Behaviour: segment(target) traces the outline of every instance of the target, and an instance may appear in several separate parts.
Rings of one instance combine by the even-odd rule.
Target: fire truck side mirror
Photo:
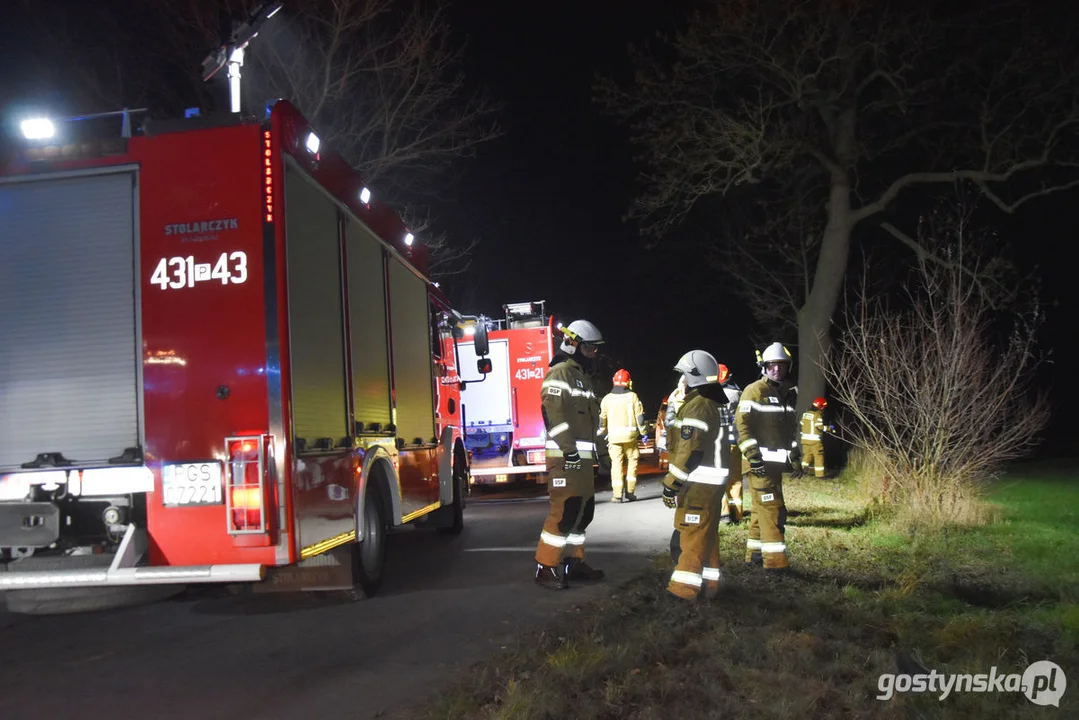
[[[481,317],[478,322],[474,325],[474,352],[478,357],[483,358],[489,353],[489,342],[486,324]],[[480,372],[487,372],[481,369]]]
[[[492,370],[492,362],[490,358],[483,357],[477,360],[477,368],[478,372],[484,375],[489,374]]]

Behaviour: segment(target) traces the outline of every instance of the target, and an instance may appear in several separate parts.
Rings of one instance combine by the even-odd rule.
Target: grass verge
[[[404,717],[443,718],[629,718],[642,720],[674,717],[1029,718],[1079,717],[1079,522],[1079,472],[1019,468],[995,485],[989,499],[1000,508],[1000,520],[987,526],[918,532],[868,515],[856,481],[808,480],[787,482],[789,551],[801,577],[778,579],[742,567],[745,525],[722,533],[726,583],[718,600],[687,605],[665,593],[670,559],[658,556],[649,571],[543,632],[526,637],[499,658],[469,668],[454,687],[431,705]],[[1030,662],[1047,659],[1056,662],[1073,681],[1059,708],[1035,706],[1021,693],[903,694],[879,701],[879,675],[932,669],[942,673],[1021,673]]]

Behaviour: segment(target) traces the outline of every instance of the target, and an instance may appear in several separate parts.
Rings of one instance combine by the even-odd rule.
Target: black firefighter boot
[[[567,579],[587,581],[600,580],[604,578],[605,574],[602,570],[595,569],[588,565],[583,559],[577,558],[566,558],[563,562],[563,573]]]
[[[535,580],[536,584],[547,589],[554,590],[568,589],[569,585],[564,568],[557,566],[548,566],[538,563],[536,564]]]
[[[627,490],[624,496],[624,502],[632,502],[637,501],[637,497],[634,493]]]

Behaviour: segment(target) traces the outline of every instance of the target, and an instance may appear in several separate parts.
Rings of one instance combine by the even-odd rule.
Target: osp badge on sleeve
[[[552,487],[566,487],[566,478],[552,478]]]

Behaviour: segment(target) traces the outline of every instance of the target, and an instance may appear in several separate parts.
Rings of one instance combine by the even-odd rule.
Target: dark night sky
[[[615,366],[626,366],[650,414],[678,378],[671,368],[683,352],[701,346],[732,367],[743,384],[753,378],[753,353],[744,310],[723,294],[717,273],[701,269],[700,257],[676,253],[664,245],[649,251],[633,226],[621,220],[635,191],[630,153],[621,130],[602,117],[590,100],[594,71],[617,68],[629,41],[642,39],[669,25],[670,5],[605,2],[491,5],[462,4],[455,14],[459,27],[469,35],[471,73],[507,106],[502,123],[506,135],[483,147],[461,177],[463,193],[454,218],[454,230],[463,236],[478,235],[482,242],[468,277],[446,283],[457,305],[500,317],[503,303],[544,299],[548,309],[564,322],[584,316],[599,325],[609,343],[605,349]]]
[[[458,32],[469,39],[468,75],[506,105],[500,121],[504,136],[480,148],[477,157],[462,163],[457,174],[456,205],[443,217],[457,236],[482,240],[469,274],[443,283],[460,310],[500,316],[503,303],[542,299],[563,322],[583,316],[597,323],[609,341],[606,351],[614,365],[629,368],[649,414],[677,380],[670,368],[684,351],[701,346],[732,368],[742,385],[756,378],[751,337],[755,325],[742,304],[723,286],[730,283],[721,271],[705,267],[700,256],[663,244],[648,250],[632,225],[621,221],[636,190],[628,146],[620,129],[601,117],[590,98],[594,71],[619,68],[628,42],[648,37],[669,26],[676,2],[646,3],[642,0],[530,3],[500,3],[459,0],[450,14]],[[1056,362],[1042,376],[1053,384],[1060,408],[1055,420],[1060,435],[1071,431],[1070,410],[1079,400],[1079,383],[1071,382],[1072,359],[1079,348],[1073,327],[1079,303],[1075,296],[1072,246],[1079,217],[1079,191],[1031,205],[1022,215],[1009,221],[1004,234],[1014,240],[1024,261],[1041,266],[1050,307],[1044,339]],[[9,81],[18,64],[17,47],[3,36],[15,28],[9,23],[0,33],[0,80]],[[0,84],[0,108],[11,98],[10,84]],[[34,42],[20,32],[19,41]]]
[[[473,233],[483,239],[469,276],[449,284],[454,300],[465,309],[499,316],[504,302],[544,299],[560,320],[586,317],[597,323],[609,341],[607,352],[634,374],[636,387],[650,413],[678,378],[669,368],[685,350],[702,346],[731,368],[742,386],[756,378],[751,338],[755,324],[742,303],[722,287],[729,282],[722,271],[703,267],[699,257],[663,246],[648,251],[632,225],[621,221],[635,190],[629,149],[621,130],[602,117],[590,101],[593,72],[619,67],[627,42],[648,37],[670,24],[670,4],[598,2],[513,6],[466,3],[454,13],[461,30],[469,35],[471,71],[506,105],[502,123],[506,135],[484,147],[466,167],[454,227],[463,237]],[[1074,288],[1073,244],[1076,237],[1078,190],[1033,203],[1014,218],[1000,218],[1001,231],[1018,246],[1018,262],[1039,267],[1048,306],[1043,341],[1052,354],[1040,377],[1052,386],[1057,407],[1053,431],[1070,445],[1070,409],[1079,403],[1079,387],[1069,379],[1071,361],[1079,347],[1073,327],[1079,304]]]

